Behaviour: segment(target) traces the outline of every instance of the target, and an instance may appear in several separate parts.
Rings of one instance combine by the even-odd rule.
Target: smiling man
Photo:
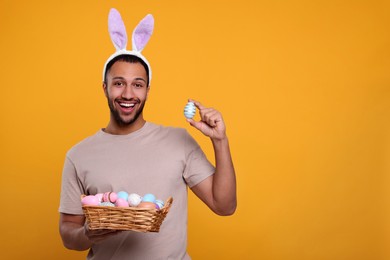
[[[143,110],[149,91],[148,83],[147,66],[142,60],[134,56],[128,55],[122,55],[112,60],[107,66],[107,70],[104,83],[103,84],[104,92],[108,102],[111,117],[108,125],[106,128],[106,132],[114,134],[124,134],[129,133],[140,128],[146,122],[143,118]]]
[[[188,123],[211,140],[215,154],[215,167],[210,163],[200,147],[185,129],[163,126],[148,122],[144,118],[143,111],[150,89],[151,71],[149,63],[139,52],[120,50],[106,62],[103,74],[103,90],[108,102],[110,117],[106,127],[72,147],[66,155],[62,176],[62,185],[61,189],[59,231],[65,247],[74,250],[89,250],[87,259],[190,259],[187,250],[187,193],[188,187],[216,214],[224,216],[234,214],[236,207],[236,179],[224,121],[220,112],[212,108],[205,107],[199,102],[192,100],[199,110],[200,121],[187,119]],[[81,194],[92,195],[110,191],[124,191],[141,194],[152,193],[161,198],[173,197],[174,201],[169,212],[158,233],[142,233],[130,231],[96,230],[89,230],[85,222],[80,199]]]

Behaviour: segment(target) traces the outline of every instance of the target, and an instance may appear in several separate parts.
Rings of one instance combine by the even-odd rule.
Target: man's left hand
[[[222,116],[220,112],[212,108],[204,107],[200,102],[190,99],[189,101],[194,103],[197,108],[198,108],[200,116],[200,121],[196,121],[192,119],[187,119],[190,125],[194,127],[213,140],[222,140],[226,138],[226,128]]]

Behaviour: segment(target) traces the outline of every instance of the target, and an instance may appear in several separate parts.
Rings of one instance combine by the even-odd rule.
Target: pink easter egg
[[[88,195],[88,196],[83,197],[81,200],[82,205],[85,206],[97,206],[99,203],[98,198],[96,196],[92,195]]]
[[[105,192],[103,195],[103,202],[108,202],[115,203],[117,199],[117,194],[114,192]]]
[[[101,202],[103,201],[103,193],[99,193],[95,195],[98,199],[100,203]]]
[[[128,201],[122,198],[117,198],[116,203],[115,201],[115,206],[120,207],[129,207],[129,203],[127,202]]]

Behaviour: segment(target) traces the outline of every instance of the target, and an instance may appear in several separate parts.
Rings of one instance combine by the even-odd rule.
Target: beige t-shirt
[[[92,246],[88,255],[88,259],[130,259],[134,260],[161,259],[191,259],[186,252],[187,242],[187,186],[192,187],[214,173],[215,169],[207,159],[200,147],[185,129],[159,126],[148,122],[141,129],[128,135],[114,135],[108,134],[101,130],[76,145],[68,151],[63,169],[61,197],[59,211],[63,213],[79,215],[83,213],[80,200],[80,194],[95,194],[110,191],[118,192],[124,191],[141,195],[151,193],[164,202],[171,195],[174,201],[171,208],[158,233],[143,233],[126,231],[106,240],[101,244]]]

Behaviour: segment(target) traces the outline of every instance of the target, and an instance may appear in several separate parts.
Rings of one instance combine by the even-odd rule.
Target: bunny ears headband
[[[108,63],[116,57],[124,54],[136,56],[145,62],[148,68],[149,72],[149,80],[148,78],[149,86],[152,76],[152,72],[149,63],[145,57],[140,53],[144,48],[148,42],[153,32],[154,24],[154,20],[153,15],[149,14],[142,19],[136,27],[133,32],[132,37],[132,50],[130,51],[126,49],[128,40],[125,26],[120,14],[116,9],[112,8],[109,13],[108,22],[108,27],[110,36],[113,43],[117,51],[109,57],[104,66],[103,73],[103,80],[104,82],[106,68]]]

